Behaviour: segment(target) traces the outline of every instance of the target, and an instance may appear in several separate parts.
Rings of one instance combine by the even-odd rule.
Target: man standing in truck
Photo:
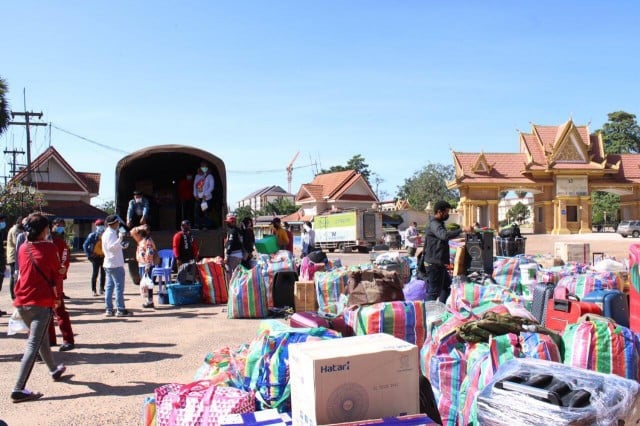
[[[214,177],[209,171],[208,162],[202,161],[194,179],[193,192],[195,198],[194,219],[198,227],[205,229],[212,226],[212,221],[210,217],[213,206],[209,205],[212,203],[212,194],[215,187]]]
[[[129,203],[127,213],[127,227],[130,229],[137,226],[148,224],[149,216],[149,201],[143,196],[141,191],[135,190],[133,193],[133,199]]]

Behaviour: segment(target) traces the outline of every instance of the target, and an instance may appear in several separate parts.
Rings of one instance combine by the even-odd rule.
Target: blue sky
[[[23,89],[27,89],[27,109],[45,112],[42,120],[112,148],[97,146],[52,128],[51,142],[77,171],[102,173],[99,203],[114,198],[115,165],[124,154],[152,145],[174,143],[198,146],[224,159],[228,170],[228,202],[233,210],[236,201],[260,187],[273,184],[287,188],[285,168],[296,152],[300,152],[293,175],[293,192],[313,178],[312,161],[324,168],[343,164],[359,153],[383,181],[378,188],[392,197],[402,183],[429,162],[451,164],[451,149],[466,152],[517,152],[517,129],[528,132],[531,123],[557,125],[572,117],[577,124],[591,123],[591,131],[601,127],[610,112],[621,110],[640,115],[640,47],[640,3],[633,1],[604,2],[588,1],[473,1],[447,2],[425,1],[99,1],[4,2],[2,10],[4,42],[0,62],[0,74],[9,84],[8,98],[14,111],[23,111]],[[0,138],[1,148],[25,148],[24,128],[13,127]],[[49,130],[34,129],[32,153],[40,154],[49,145]],[[8,174],[9,157],[5,157],[0,172]]]

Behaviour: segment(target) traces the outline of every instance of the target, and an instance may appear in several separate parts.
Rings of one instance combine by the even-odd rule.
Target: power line
[[[51,127],[55,128],[55,129],[73,136],[90,143],[112,151],[117,152],[124,154],[129,154],[129,152],[110,146],[100,143],[82,136],[54,125],[53,123],[49,123]]]

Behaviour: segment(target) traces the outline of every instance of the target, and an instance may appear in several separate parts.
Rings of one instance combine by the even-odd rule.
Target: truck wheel
[[[640,232],[636,230],[634,231],[633,231],[632,235],[634,238],[638,238],[639,235],[640,237]]]
[[[334,253],[335,252],[335,248],[330,248],[326,250],[330,253]]]
[[[352,253],[352,247],[350,246],[343,246],[342,252],[345,253]]]
[[[358,252],[361,253],[369,253],[369,248],[364,246],[358,246]]]

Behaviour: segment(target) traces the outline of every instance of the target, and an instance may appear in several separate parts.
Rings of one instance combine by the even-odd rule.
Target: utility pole
[[[18,154],[24,154],[25,152],[20,150],[20,151],[13,149],[14,150],[9,150],[5,149],[3,154],[11,154],[12,156],[11,171],[11,176],[9,177],[13,177],[17,172],[17,162],[16,158]]]
[[[24,125],[26,129],[27,143],[27,164],[26,181],[30,184],[32,183],[31,172],[31,147],[30,130],[30,126],[47,126],[47,123],[31,123],[30,120],[31,117],[36,117],[41,120],[43,114],[41,111],[40,113],[28,112],[26,110],[26,104],[25,106],[25,112],[11,112],[11,116],[15,119],[16,116],[20,117],[24,117],[25,122],[20,122],[10,121],[9,124],[12,125]]]

